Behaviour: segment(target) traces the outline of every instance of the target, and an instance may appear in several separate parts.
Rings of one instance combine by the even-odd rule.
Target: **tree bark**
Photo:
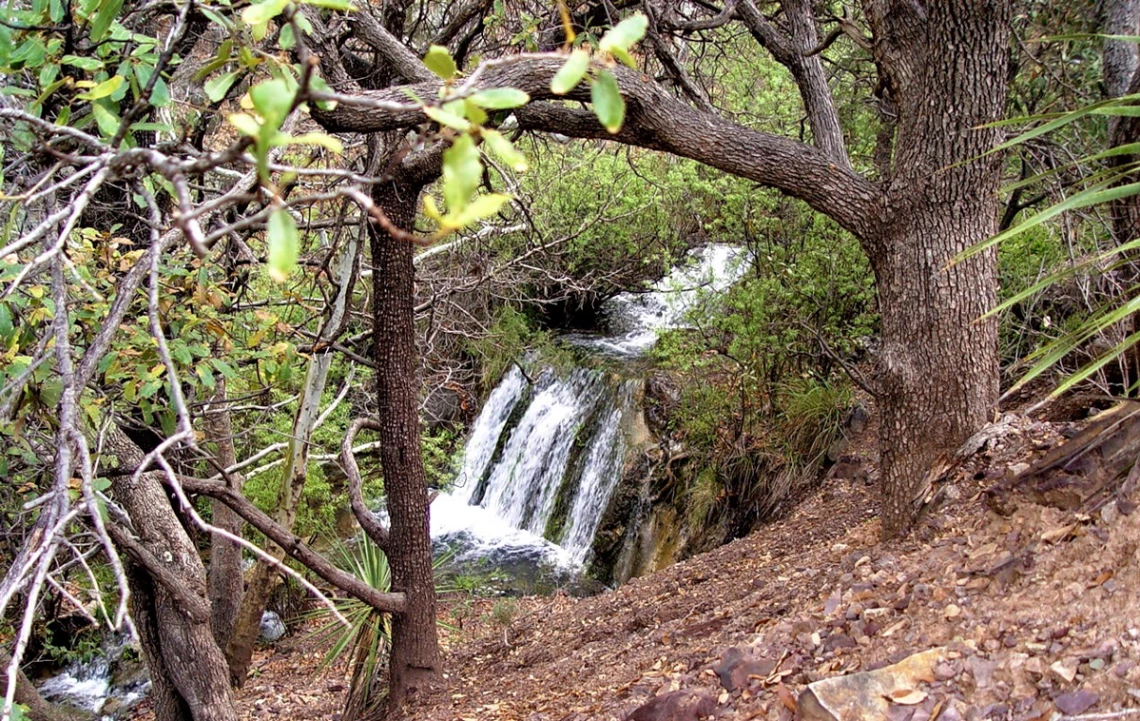
[[[392,574],[392,590],[407,595],[406,611],[393,616],[388,709],[394,716],[412,693],[435,678],[439,669],[435,595],[429,527],[429,506],[426,477],[421,454],[418,393],[418,358],[414,319],[414,246],[405,240],[395,238],[375,224],[371,224],[370,236],[373,267],[373,331],[379,413],[378,437],[381,442],[381,459],[390,524],[387,552]],[[396,182],[374,185],[373,200],[397,227],[409,229],[414,225],[421,185]]]
[[[133,471],[144,459],[142,451],[116,426],[110,428],[104,450],[116,459],[118,468],[127,471],[111,478],[114,497],[131,519],[133,533],[113,526],[116,543],[127,552],[132,596],[132,613],[140,632],[143,650],[156,692],[156,721],[236,721],[237,717],[223,655],[212,635],[205,570],[197,550],[180,523],[156,471],[143,473],[135,481]]]
[[[208,581],[209,598],[211,605],[211,626],[216,642],[224,650],[233,634],[244,592],[241,549],[239,545],[216,534],[211,539]],[[204,427],[207,440],[214,444],[216,462],[223,468],[229,468],[237,463],[234,446],[231,416],[226,403],[226,386],[224,377],[218,379],[213,401],[205,416]],[[243,523],[241,517],[222,502],[213,499],[211,505],[212,525],[237,536],[241,535]],[[239,474],[228,474],[226,481],[236,492],[241,490],[242,480]]]
[[[977,321],[996,301],[996,252],[986,252],[952,266],[953,256],[990,237],[997,231],[1000,166],[998,156],[981,157],[1000,140],[997,129],[982,127],[1002,117],[1006,101],[1011,2],[980,3],[967,0],[929,3],[923,16],[894,11],[887,22],[896,24],[883,37],[902,44],[884,51],[892,55],[892,94],[900,103],[895,173],[888,185],[882,231],[864,241],[876,274],[882,321],[882,351],[879,358],[881,483],[883,534],[890,537],[908,529],[926,496],[926,475],[937,456],[952,451],[989,419],[996,407],[998,388],[997,320]]]

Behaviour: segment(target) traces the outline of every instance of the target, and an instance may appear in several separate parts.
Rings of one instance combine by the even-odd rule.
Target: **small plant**
[[[512,598],[502,598],[496,602],[491,611],[491,620],[502,628],[504,645],[509,646],[507,632],[510,625],[518,611],[518,605],[516,599]]]
[[[380,681],[377,671],[390,645],[391,635],[391,615],[381,613],[354,598],[343,598],[336,601],[337,610],[350,622],[345,628],[324,608],[315,612],[328,620],[309,637],[321,641],[334,640],[322,661],[321,668],[327,668],[340,659],[350,657],[352,676],[342,718],[347,721],[364,717],[377,708],[384,695],[378,685]],[[334,557],[338,565],[378,591],[387,592],[391,590],[391,571],[386,554],[368,538],[362,538],[352,546],[337,542]],[[437,576],[436,594],[451,590],[450,581],[439,582],[439,568],[451,558],[450,553],[435,559],[433,566]]]

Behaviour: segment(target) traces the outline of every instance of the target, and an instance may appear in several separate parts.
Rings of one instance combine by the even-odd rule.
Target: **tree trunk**
[[[396,713],[411,693],[435,678],[438,671],[438,646],[426,476],[421,455],[418,392],[418,358],[414,319],[414,246],[407,240],[395,238],[374,223],[370,233],[373,273],[374,352],[379,408],[381,459],[390,524],[390,535],[386,550],[392,574],[392,590],[407,594],[407,611],[393,617],[390,665],[389,710]],[[412,229],[421,187],[393,182],[374,186],[373,199],[398,228]]]
[[[879,358],[881,483],[883,534],[888,537],[907,531],[925,498],[927,473],[938,456],[951,452],[991,417],[998,399],[997,319],[977,320],[996,303],[996,252],[986,252],[951,267],[953,256],[992,236],[997,230],[1000,163],[996,155],[981,157],[999,142],[999,130],[982,127],[1002,117],[1006,100],[1011,2],[948,1],[928,4],[922,13],[890,7],[880,17],[883,43],[898,42],[898,46],[876,48],[900,109],[896,156],[880,232],[863,240],[876,274],[882,321],[883,348]]]
[[[991,236],[995,225],[989,207],[962,212],[952,204],[935,213],[929,210],[901,220],[895,235],[889,238],[893,250],[875,265],[882,327],[882,342],[878,373],[880,422],[881,514],[884,535],[890,537],[906,531],[918,512],[927,493],[926,477],[938,457],[952,451],[990,418],[998,397],[997,319],[973,322],[992,307],[996,292],[996,252],[989,251],[946,271],[945,266],[955,254]]]
[[[211,605],[211,628],[218,646],[224,650],[232,636],[242,602],[244,587],[241,549],[239,545],[216,534],[211,540],[208,580],[209,597]],[[236,464],[231,417],[226,401],[226,386],[224,377],[218,379],[213,401],[205,416],[204,426],[207,440],[214,444],[216,463],[225,469]],[[243,524],[242,519],[224,503],[214,499],[211,503],[212,525],[240,537]],[[242,480],[239,474],[231,474],[226,481],[236,492],[241,490]]]
[[[180,523],[157,472],[146,472],[135,481],[132,473],[145,457],[135,444],[115,425],[107,436],[105,451],[114,456],[122,473],[111,478],[114,497],[130,517],[133,533],[113,526],[116,543],[128,553],[133,613],[141,636],[142,648],[156,690],[156,721],[236,721],[237,717],[223,655],[212,634],[205,571],[197,550]]]

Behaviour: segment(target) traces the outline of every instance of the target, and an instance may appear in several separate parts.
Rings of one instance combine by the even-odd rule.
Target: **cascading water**
[[[613,491],[621,477],[632,428],[637,426],[642,412],[636,401],[643,381],[585,365],[566,371],[546,367],[531,378],[516,364],[491,393],[470,434],[460,473],[453,490],[432,504],[432,536],[457,549],[462,558],[485,557],[501,565],[512,560],[538,561],[566,569],[581,568],[588,560],[593,540]],[[604,335],[569,334],[565,339],[589,356],[627,359],[645,355],[663,329],[683,327],[688,312],[712,293],[723,291],[742,276],[745,265],[740,247],[713,245],[692,252],[688,262],[678,267],[646,293],[624,293],[608,301],[604,310],[611,333]]]

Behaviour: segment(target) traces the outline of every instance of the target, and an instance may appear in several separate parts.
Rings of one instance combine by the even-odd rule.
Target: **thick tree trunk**
[[[156,721],[237,721],[224,658],[211,630],[205,571],[197,550],[180,523],[157,472],[144,473],[135,482],[132,471],[144,460],[141,450],[120,430],[113,425],[105,443],[105,452],[113,456],[125,473],[112,477],[113,496],[131,518],[132,531],[115,528],[115,541],[127,551],[132,595],[132,612],[140,632],[143,651],[156,688]]]
[[[900,106],[895,173],[888,185],[882,231],[864,240],[876,274],[882,320],[883,345],[879,363],[882,520],[885,537],[907,531],[926,496],[926,477],[936,457],[952,451],[993,414],[998,396],[997,320],[977,321],[996,302],[996,253],[988,252],[951,267],[953,256],[990,237],[997,230],[1000,163],[996,156],[981,157],[999,141],[999,131],[984,126],[1002,117],[1006,100],[1011,2],[948,1],[929,4],[922,14],[887,6],[877,19],[885,46],[876,49]]]
[[[991,236],[995,223],[988,204],[983,208],[966,209],[952,205],[899,218],[899,225],[887,239],[893,250],[876,265],[882,328],[882,343],[878,373],[880,421],[881,487],[881,515],[884,535],[890,537],[905,531],[919,510],[927,491],[925,480],[936,459],[957,447],[992,416],[998,394],[997,319],[973,322],[992,307],[996,292],[996,253],[988,252],[947,270],[945,266],[955,254]]]
[[[392,590],[407,594],[407,611],[393,617],[390,665],[389,710],[395,713],[412,692],[434,679],[438,671],[438,644],[435,613],[435,597],[429,528],[427,484],[420,447],[418,361],[414,317],[414,246],[406,240],[394,238],[378,226],[372,224],[370,236],[373,271],[374,352],[379,408],[381,459],[390,524],[390,535],[386,550],[392,573]],[[398,228],[412,229],[421,187],[392,182],[375,186],[372,198]]]
[[[208,579],[208,588],[211,607],[211,629],[220,648],[225,649],[233,633],[242,601],[244,586],[241,549],[239,545],[216,534],[211,540]],[[205,417],[204,426],[207,440],[214,444],[216,462],[224,469],[236,464],[231,417],[226,402],[225,378],[219,378],[213,401]],[[211,504],[213,526],[240,537],[243,524],[242,519],[224,503],[214,500]],[[230,474],[227,483],[237,491],[241,490],[242,480],[239,474]]]

